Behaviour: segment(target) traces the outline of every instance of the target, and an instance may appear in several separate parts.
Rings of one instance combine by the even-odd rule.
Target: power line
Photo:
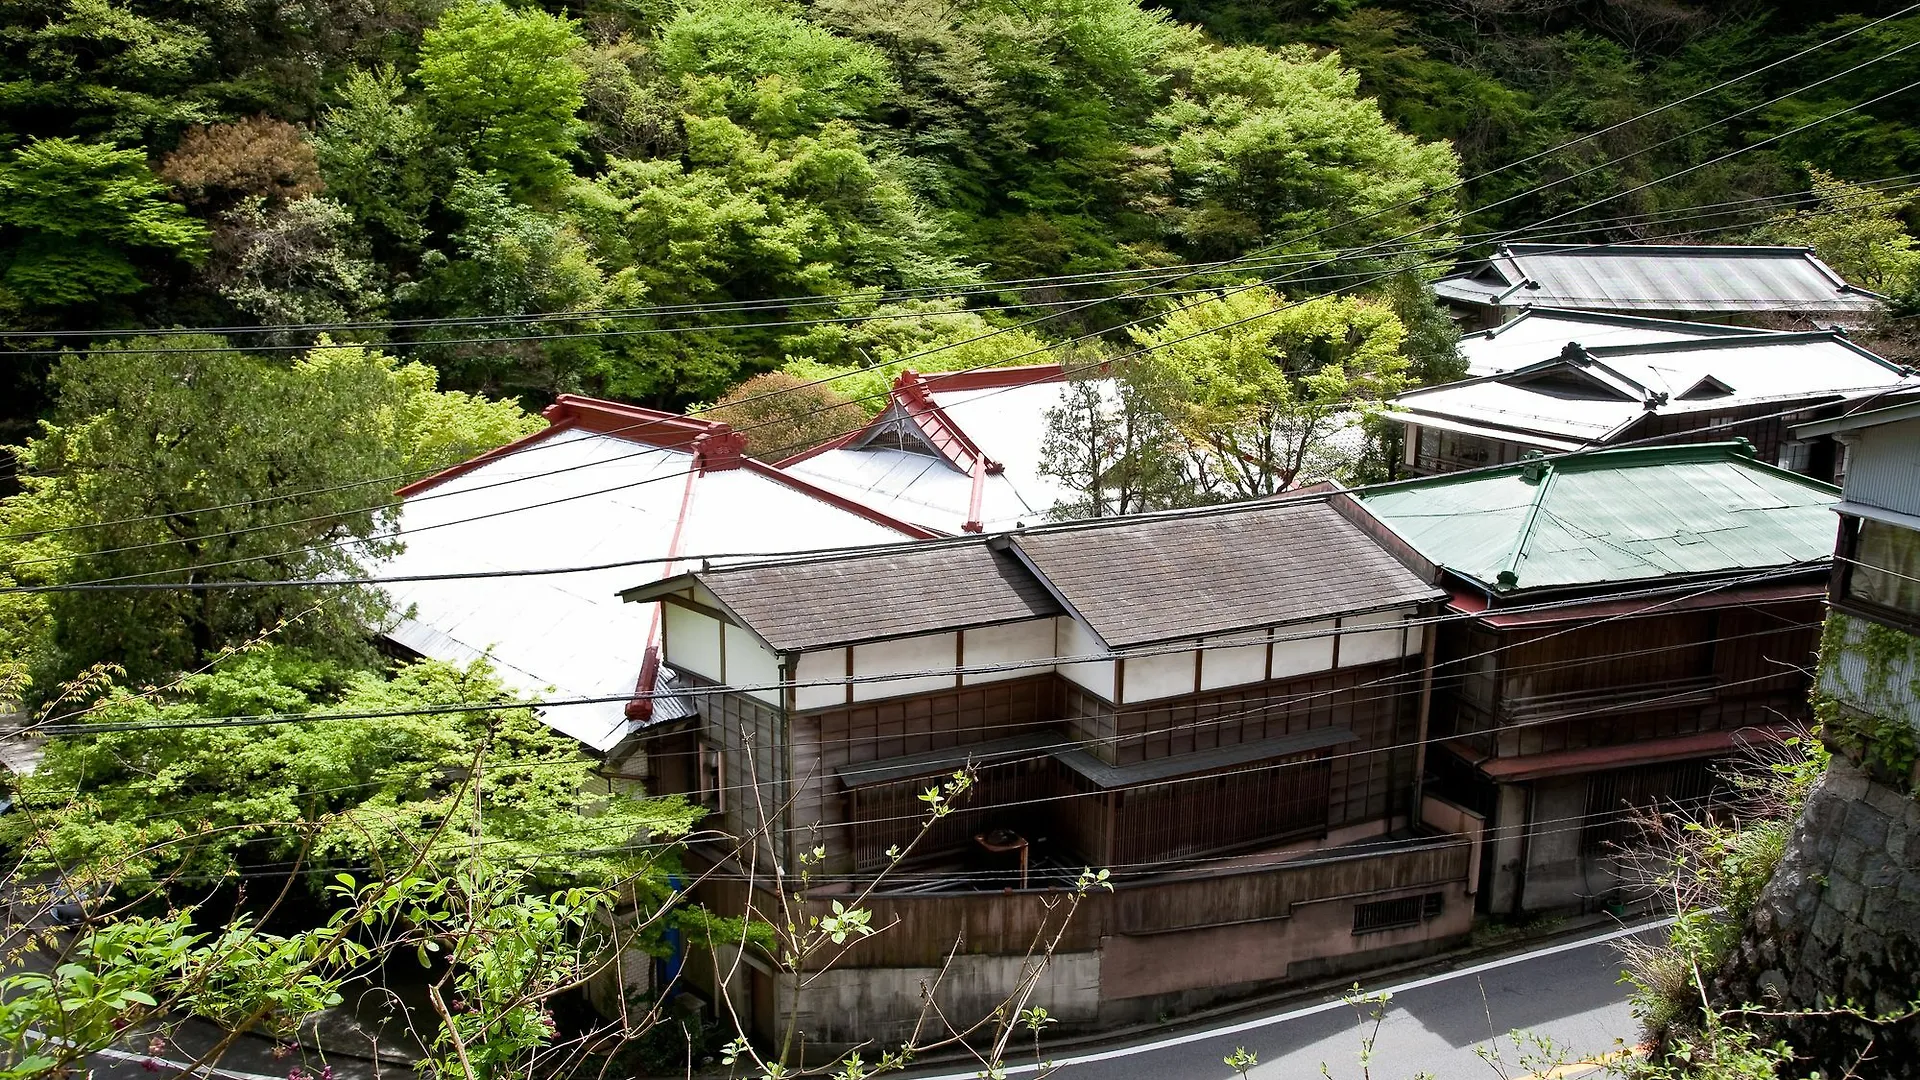
[[[1920,80],[1907,86],[1880,96],[1871,101],[1859,103],[1837,111],[1817,120],[1808,122],[1793,130],[1727,153],[1712,161],[1689,167],[1648,182],[1626,192],[1604,197],[1586,205],[1590,206],[1597,205],[1618,197],[1622,194],[1630,194],[1634,191],[1642,190],[1653,185],[1676,176],[1683,175],[1705,165],[1724,160],[1743,152],[1765,145],[1769,142],[1777,140],[1810,128],[1838,116],[1872,103],[1895,95],[1920,84]],[[111,579],[103,579],[95,584],[121,580],[136,579],[142,577],[148,577],[159,576],[167,573],[184,572],[188,569],[210,569],[222,566],[242,564],[267,559],[296,555],[303,551],[316,550],[315,546],[310,545],[300,548],[291,549],[274,555],[254,556],[241,559],[227,560],[221,563],[205,564],[191,568],[177,568],[173,570],[155,571],[131,575],[123,575],[119,578]],[[1117,359],[1127,359],[1161,348],[1167,347],[1209,333],[1215,332],[1271,315],[1286,309],[1308,301],[1304,300],[1283,305],[1277,308],[1240,319],[1218,327],[1211,327],[1206,330],[1194,333],[1172,341],[1157,343],[1148,349],[1137,350],[1132,353],[1127,354]],[[467,520],[479,520],[525,509],[533,509],[579,498],[586,497],[595,494],[604,494],[608,491],[584,493],[567,497],[563,499],[551,500],[545,503],[532,504],[528,506],[507,509]],[[1920,40],[1890,51],[1870,60],[1857,65],[1840,74],[1847,74],[1913,47],[1920,46]],[[1082,337],[1073,339],[1037,350],[1033,350],[1020,356],[1006,359],[999,362],[1004,364],[1013,359],[1020,359],[1037,352],[1051,351],[1058,348],[1075,343],[1090,335],[1082,335]],[[1778,101],[1809,88],[1821,84],[1839,76],[1830,76],[1798,89],[1773,100]],[[374,541],[364,538],[348,538],[347,540],[336,542],[324,546],[333,547],[345,546],[355,543],[368,543]],[[427,526],[420,530],[401,530],[402,532],[411,531],[423,531],[427,528],[435,528],[444,527],[448,525],[466,523],[457,519],[453,521],[437,523],[431,526]],[[656,477],[633,484],[623,485],[617,488],[606,490],[621,490],[625,488],[637,486],[642,483],[647,483],[659,479],[663,479],[667,477]],[[1437,222],[1426,226],[1422,229],[1395,239],[1403,239],[1409,235],[1417,235],[1417,233],[1437,227],[1445,222]],[[1566,217],[1587,207],[1581,207],[1566,211],[1549,221]],[[1606,164],[1612,164],[1643,152],[1654,147],[1649,147],[1624,156]],[[1247,288],[1257,287],[1252,284],[1238,288],[1228,290],[1220,295],[1229,295],[1234,292],[1243,291]],[[1575,174],[1574,177],[1563,178],[1550,184],[1542,186],[1539,190],[1543,190],[1554,185],[1584,174]],[[825,379],[814,381],[823,382],[854,373],[848,372],[840,375],[830,376]],[[1388,274],[1377,275],[1373,278],[1367,279],[1368,282],[1388,276],[1397,271],[1393,271]],[[980,340],[985,337],[991,337],[1000,332],[996,330],[995,334],[984,335],[980,338],[970,339],[968,340]],[[950,343],[949,346],[944,346],[925,352],[935,352],[957,343]],[[1122,325],[1134,325],[1145,320],[1134,320],[1133,323]],[[1735,116],[1741,115],[1750,110],[1743,110],[1743,113],[1736,113]],[[1593,167],[1597,170],[1606,166],[1602,165]],[[1467,215],[1456,215],[1456,220]],[[1705,129],[1700,127],[1696,132]],[[1265,282],[1262,284],[1271,284],[1271,282]],[[1913,5],[1919,9],[1920,5]],[[1480,212],[1476,210],[1468,213]],[[1715,123],[1724,122],[1724,119]],[[798,386],[790,389],[799,389]],[[355,511],[357,513],[367,511]],[[1714,126],[1710,124],[1706,127]],[[1663,144],[1654,144],[1658,146]]]
[[[1195,645],[1191,640],[1078,656],[1052,657],[814,680],[788,680],[739,686],[705,686],[665,692],[643,691],[617,695],[509,702],[475,701],[420,708],[324,714],[306,713],[262,713],[179,721],[113,723],[41,724],[29,729],[38,734],[99,734],[127,730],[164,730],[237,727],[370,719],[617,703],[666,697],[701,697],[806,688],[897,682],[936,677],[989,674],[1193,652]],[[1277,644],[1395,630],[1399,631],[1483,617],[1484,612],[1455,612],[1404,619],[1400,623],[1315,629],[1267,636],[1266,630],[1224,633],[1212,638],[1207,650],[1262,644]],[[1735,587],[1800,576],[1819,569],[1821,563],[1791,565],[1703,583],[1690,581],[1607,595],[1608,602],[1669,597],[1673,598],[1637,612],[1607,617],[1601,622],[1648,613],[1672,602]],[[1597,602],[1595,597],[1578,597],[1500,608],[1503,616],[1561,610]]]
[[[2,534],[0,540],[23,540],[117,525],[144,523],[182,514],[202,514],[241,508],[364,486],[405,481],[442,471],[436,468],[338,484],[324,487],[186,509],[164,514],[138,515],[104,521]],[[70,561],[103,555],[187,543],[190,539],[175,539],[58,555],[15,560],[8,565],[12,568],[46,563]],[[564,473],[608,463],[597,461],[574,466],[520,475],[477,487],[425,492],[411,497],[410,504]],[[378,505],[327,514],[260,524],[222,534],[231,535],[341,518],[378,510]],[[641,421],[607,433],[617,435],[645,428],[651,422]],[[1701,208],[1765,201],[1773,197],[1757,197],[1718,204],[1706,204]],[[1821,215],[1855,211],[1852,205],[1841,210],[1814,212]],[[638,457],[657,450],[650,447],[624,457]],[[536,443],[518,452],[527,453],[549,444]],[[1684,213],[1693,208],[1680,208],[1666,213]],[[1737,210],[1724,210],[1722,214],[1744,212]],[[247,585],[242,582],[216,584]],[[1889,198],[1887,202],[1904,201]],[[1795,193],[1808,196],[1812,192]]]

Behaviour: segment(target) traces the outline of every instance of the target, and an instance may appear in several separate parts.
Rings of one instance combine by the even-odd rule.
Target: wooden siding
[[[1448,837],[1425,846],[1358,856],[1310,859],[1239,871],[1129,883],[1087,895],[1067,926],[1058,949],[1064,953],[1096,949],[1107,936],[1154,934],[1231,924],[1287,919],[1296,904],[1465,882],[1470,860],[1470,842],[1464,837]],[[1049,938],[1067,913],[1069,894],[1060,890],[1047,891],[878,895],[868,899],[874,926],[885,928],[850,951],[846,963],[859,967],[938,967],[957,944],[963,954],[1022,955],[1045,933]]]
[[[1817,645],[1821,610],[1816,600],[1708,611],[1692,611],[1601,622],[1575,628],[1551,626],[1496,632],[1477,624],[1442,626],[1435,734],[1440,737],[1460,735],[1479,751],[1504,757],[1601,746],[1807,718],[1808,668]]]

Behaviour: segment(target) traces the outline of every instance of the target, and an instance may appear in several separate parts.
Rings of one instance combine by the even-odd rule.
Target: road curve
[[[1383,986],[1363,985],[1392,993],[1391,1004],[1378,1030],[1371,1067],[1371,1080],[1407,1080],[1425,1071],[1438,1080],[1497,1080],[1500,1075],[1475,1050],[1498,1038],[1510,1080],[1527,1075],[1504,1033],[1517,1029],[1547,1037],[1579,1059],[1605,1054],[1635,1040],[1636,1028],[1627,1001],[1616,941],[1661,930],[1672,920],[1658,919]],[[1337,999],[1096,1050],[1062,1053],[1053,1059],[1063,1080],[1227,1080],[1235,1075],[1222,1060],[1240,1046],[1258,1055],[1259,1064],[1248,1072],[1256,1080],[1315,1080],[1325,1063],[1333,1080],[1359,1079],[1361,1040],[1372,1026]],[[944,1071],[923,1080],[975,1080],[977,1070]],[[1009,1063],[1008,1076],[1034,1073],[1033,1062]],[[1555,1071],[1556,1080],[1581,1075],[1577,1070]]]

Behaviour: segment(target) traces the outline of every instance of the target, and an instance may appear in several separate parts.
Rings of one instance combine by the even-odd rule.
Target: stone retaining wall
[[[1759,900],[1737,952],[1729,958],[1718,980],[1723,999],[1787,1011],[1851,1004],[1877,1014],[1898,1012],[1920,995],[1920,802],[1899,787],[1872,780],[1837,753],[1827,774],[1810,795],[1793,830],[1785,856]],[[1847,1016],[1794,1019],[1785,1025],[1787,1039],[1829,1076],[1846,1075],[1870,1039],[1874,1061],[1852,1075],[1892,1076],[1920,1066],[1920,1018],[1878,1027]]]

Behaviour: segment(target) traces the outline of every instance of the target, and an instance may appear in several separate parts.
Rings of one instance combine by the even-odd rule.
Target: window
[[[1588,780],[1587,813],[1582,825],[1581,850],[1585,855],[1613,855],[1636,844],[1642,837],[1641,818],[1653,812],[1679,808],[1697,813],[1709,805],[1721,788],[1707,759],[1692,760],[1605,771],[1591,775]]]
[[[1518,445],[1467,434],[1425,427],[1421,427],[1414,464],[1420,471],[1443,472],[1513,461],[1518,457]]]
[[[1439,891],[1387,900],[1356,904],[1353,910],[1353,934],[1357,935],[1412,926],[1437,918],[1444,910],[1444,894]]]
[[[1843,599],[1900,615],[1907,622],[1920,621],[1920,532],[1870,519],[1859,519],[1853,535],[1843,580]]]

